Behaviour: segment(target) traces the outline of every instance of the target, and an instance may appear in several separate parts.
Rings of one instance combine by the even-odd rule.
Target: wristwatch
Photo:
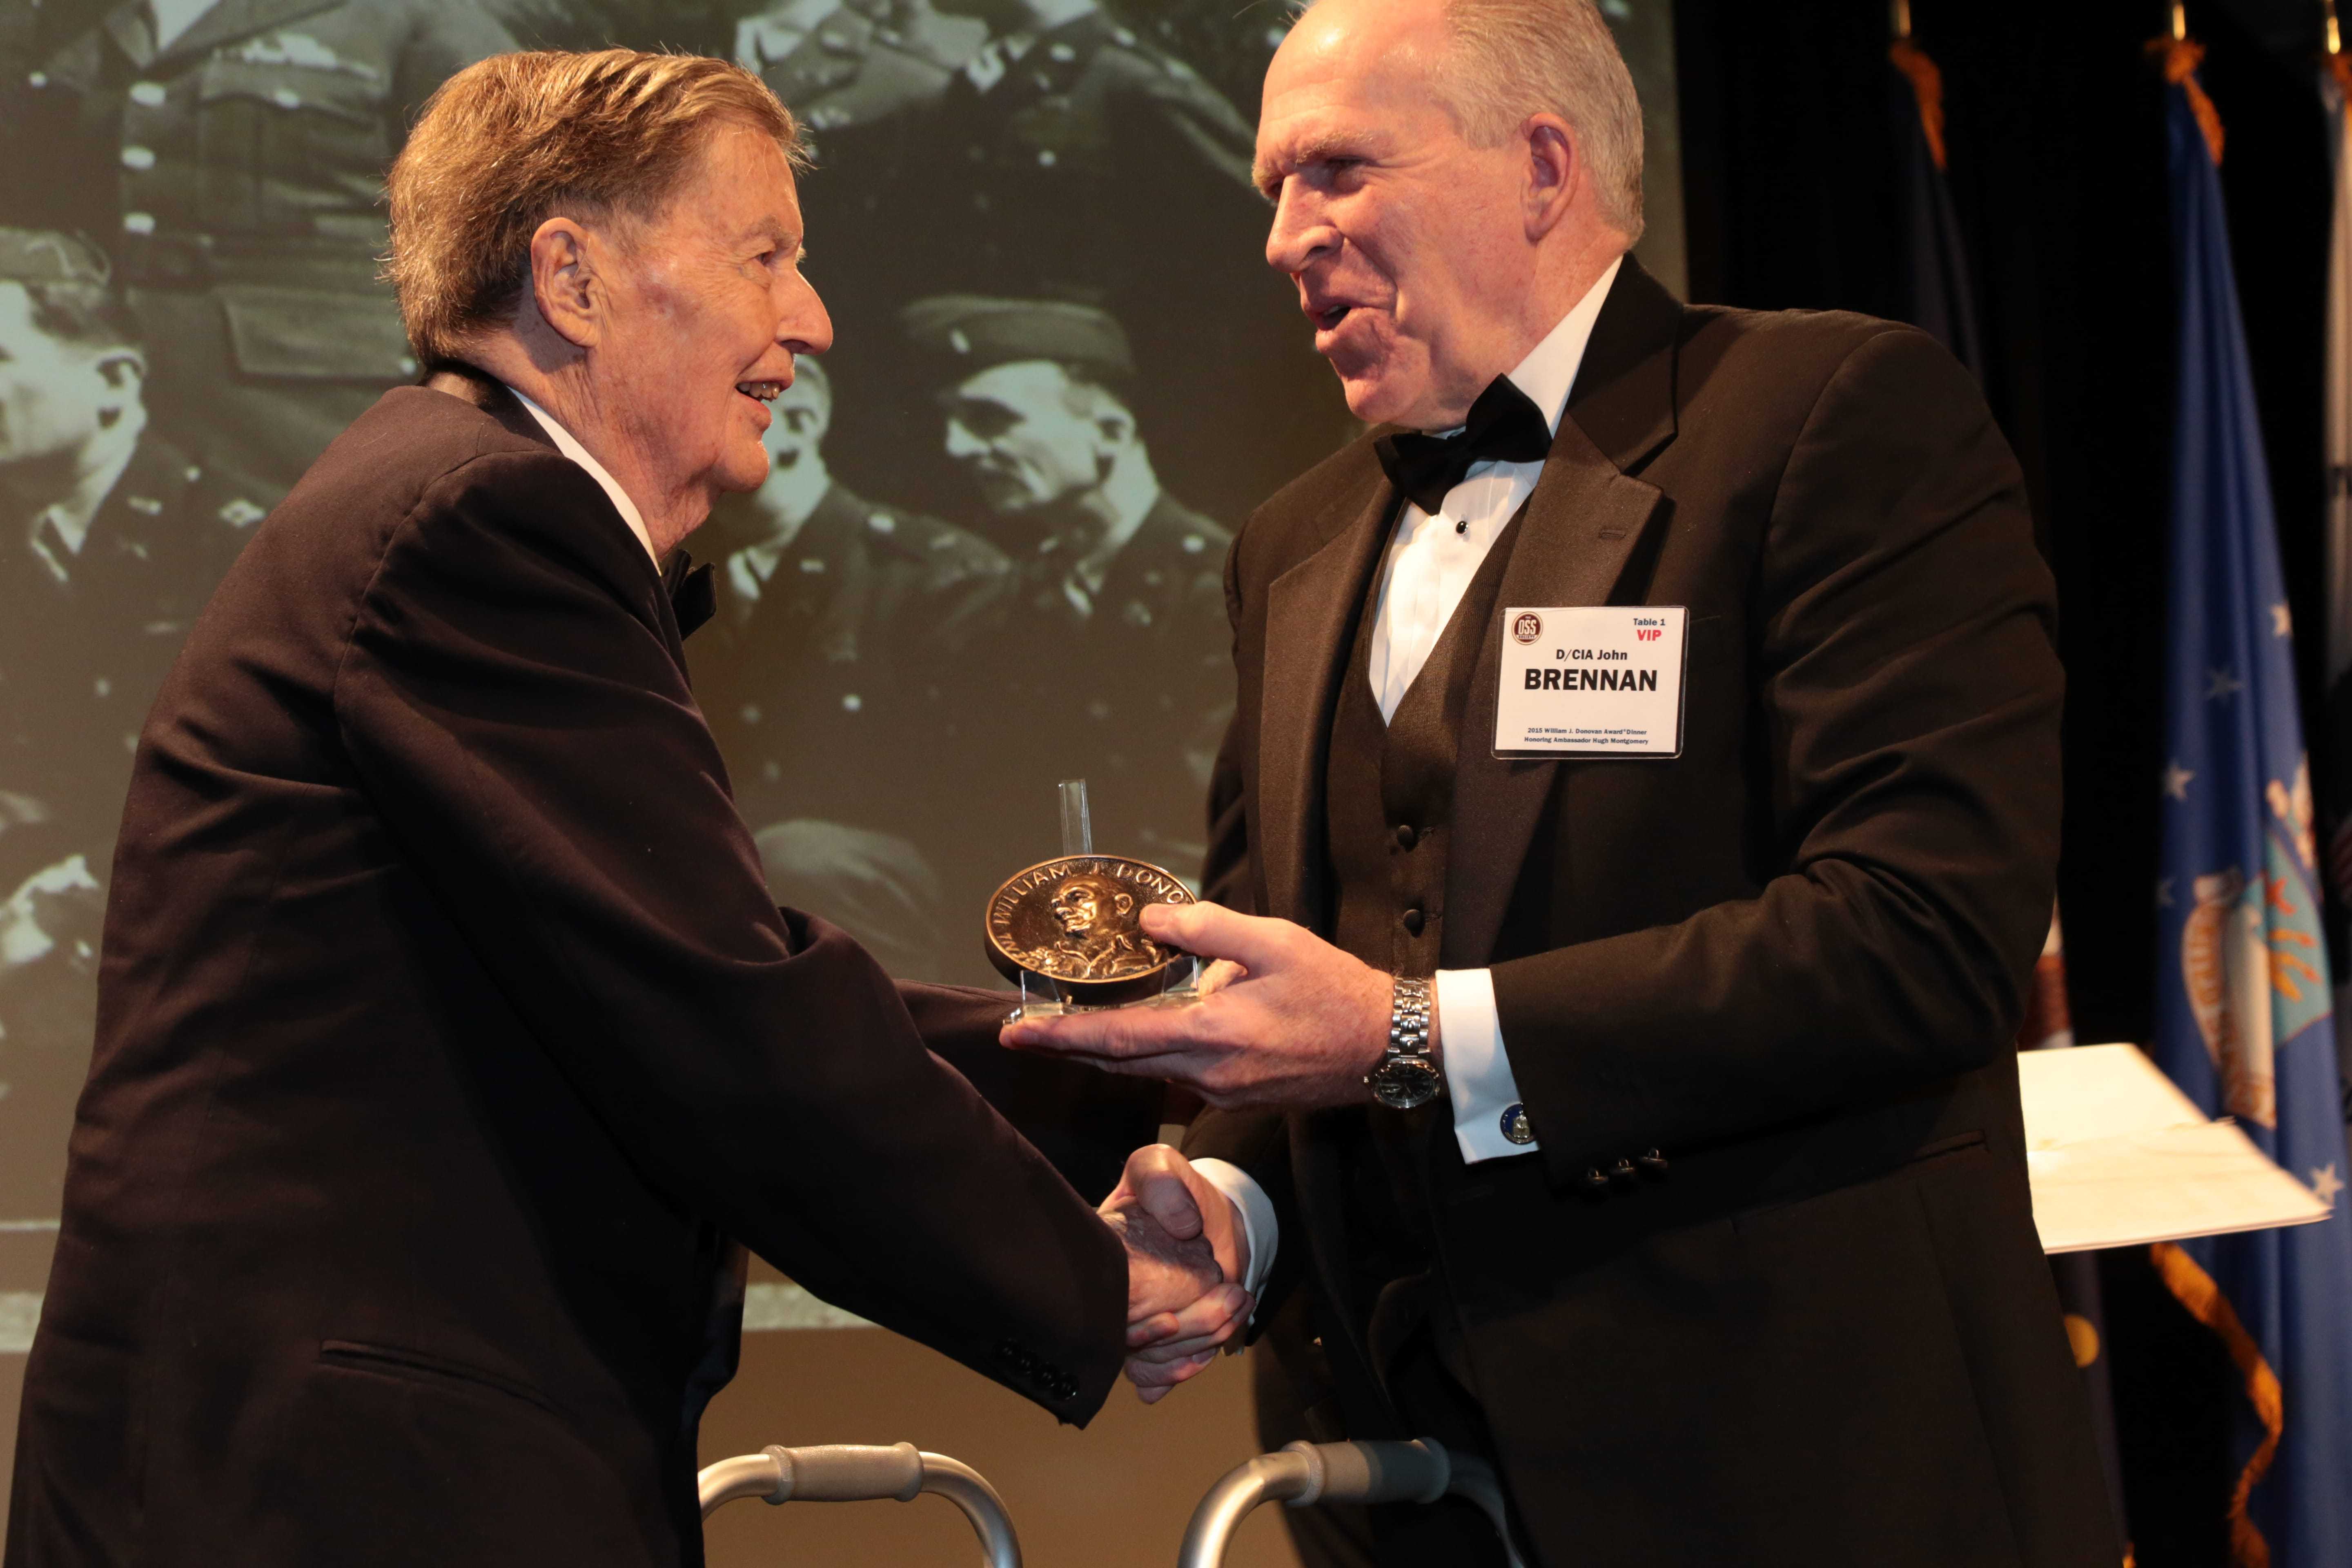
[[[1377,1102],[1392,1110],[1410,1110],[1428,1103],[1444,1092],[1444,1079],[1440,1068],[1428,1054],[1432,986],[1427,977],[1393,976],[1391,1019],[1388,1046],[1381,1060],[1363,1079]]]

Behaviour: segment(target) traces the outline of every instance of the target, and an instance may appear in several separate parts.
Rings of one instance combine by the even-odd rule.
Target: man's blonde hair
[[[706,136],[719,124],[737,123],[774,138],[799,169],[807,163],[795,119],[757,76],[719,58],[614,49],[589,53],[523,52],[490,57],[452,76],[432,97],[387,177],[392,239],[384,266],[415,353],[428,364],[460,357],[469,337],[510,319],[530,276],[530,237],[551,216],[638,222],[658,214]]]
[[[1571,126],[1591,177],[1602,218],[1633,243],[1643,232],[1643,128],[1640,106],[1628,68],[1594,0],[1446,0],[1443,15],[1452,47],[1438,67],[1439,87],[1472,146],[1496,147],[1537,112],[1555,112]]]

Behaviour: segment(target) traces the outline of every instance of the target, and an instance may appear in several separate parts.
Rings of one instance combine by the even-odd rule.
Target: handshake
[[[1209,960],[1196,1005],[1185,1007],[1114,1009],[1010,1022],[1000,1035],[1003,1046],[1181,1085],[1212,1107],[1294,1110],[1365,1103],[1367,1076],[1381,1060],[1391,1022],[1392,979],[1290,921],[1250,916],[1206,903],[1145,906],[1139,921],[1148,938]],[[1172,1148],[1154,1144],[1130,1154],[1118,1186],[1097,1211],[1125,1244],[1130,1270],[1125,1372],[1148,1404],[1198,1373],[1244,1327],[1255,1305],[1250,1294],[1252,1242],[1235,1201]],[[1441,1050],[1435,1018],[1431,1019],[1431,1056]],[[1262,1243],[1270,1255],[1276,1242],[1270,1232]],[[1254,1260],[1262,1273],[1271,1257]]]
[[[1150,904],[1139,910],[1139,927],[1149,939],[1208,960],[1196,1005],[1182,1007],[1109,1009],[1007,1022],[999,1037],[1003,1046],[1180,1085],[1213,1108],[1301,1111],[1367,1102],[1367,1077],[1382,1060],[1391,1025],[1392,979],[1289,921],[1249,916],[1205,901],[1188,905]],[[1253,1261],[1263,1273],[1277,1241],[1269,1231],[1262,1243],[1270,1257],[1253,1260],[1251,1237],[1235,1202],[1171,1147],[1152,1144],[1129,1156],[1120,1184],[1097,1211],[1125,1244],[1130,1269],[1125,1372],[1148,1404],[1198,1373],[1244,1327],[1255,1305],[1248,1290]],[[1442,1052],[1439,1020],[1430,1018],[1430,1058]]]
[[[1130,1154],[1118,1185],[1097,1211],[1127,1248],[1129,1279],[1126,1374],[1145,1404],[1156,1403],[1176,1385],[1200,1373],[1246,1324],[1255,1304],[1244,1285],[1251,1264],[1247,1232],[1232,1201],[1173,1148],[1157,1143]]]

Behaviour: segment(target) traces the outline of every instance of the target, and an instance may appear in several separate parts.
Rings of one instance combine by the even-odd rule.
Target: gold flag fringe
[[[2165,37],[2153,39],[2146,46],[2147,54],[2158,62],[2167,83],[2183,86],[2215,165],[2222,162],[2224,132],[2218,112],[2194,74],[2205,53],[2203,46],[2192,40]]]
[[[1935,164],[1939,171],[1947,168],[1940,69],[1907,37],[1896,39],[1889,47],[1889,58],[1894,66],[1907,79],[1916,99],[1925,138]]]
[[[2266,1434],[2248,1461],[2234,1488],[2228,1512],[2231,1568],[2269,1568],[2272,1557],[2266,1541],[2248,1513],[2251,1491],[2271,1467],[2282,1436],[2284,1418],[2283,1394],[2279,1379],[2210,1276],[2174,1243],[2158,1243],[2150,1247],[2151,1259],[2164,1284],[2185,1308],[2221,1342],[2243,1380],[2246,1394]]]

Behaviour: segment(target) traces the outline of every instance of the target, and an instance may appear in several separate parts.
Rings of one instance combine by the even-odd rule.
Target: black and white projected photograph
[[[1195,879],[1205,837],[1202,789],[1234,697],[1221,571],[1232,533],[1259,500],[1357,432],[1284,279],[1263,261],[1268,210],[1249,182],[1258,81],[1291,16],[1285,6],[1056,0],[798,0],[778,5],[541,0],[133,0],[121,5],[0,0],[0,1223],[20,1242],[0,1254],[0,1351],[22,1348],[54,1218],[73,1102],[89,1061],[98,936],[117,820],[139,724],[192,619],[251,531],[342,426],[417,371],[379,264],[387,241],[382,175],[424,102],[452,70],[503,49],[624,46],[726,55],[758,71],[805,126],[816,164],[802,182],[810,277],[837,331],[772,407],[766,482],[721,504],[686,548],[716,568],[720,611],[688,650],[693,680],[778,900],[844,925],[899,977],[1000,984],[982,955],[982,907],[999,880],[1059,849],[1055,784],[1087,780],[1095,845]],[[1666,8],[1611,3],[1649,113],[1650,221],[1642,256],[1672,286],[1683,273]]]
[[[1055,784],[1087,780],[1094,846],[1197,880],[1206,835],[1202,792],[1234,698],[1222,567],[1235,529],[1280,484],[1359,433],[1264,242],[1270,213],[1249,179],[1260,79],[1293,18],[1286,5],[1174,0],[0,0],[0,1357],[22,1354],[40,1313],[74,1107],[91,1054],[100,928],[122,799],[142,718],[197,613],[247,538],[340,430],[419,371],[386,282],[383,173],[436,87],[467,63],[512,48],[644,47],[728,57],[760,74],[803,124],[814,163],[801,180],[810,278],[837,332],[772,405],[766,481],[723,502],[685,548],[716,568],[719,612],[688,648],[692,679],[777,900],[846,928],[897,977],[1002,985],[983,957],[982,907],[999,881],[1060,849]],[[1648,111],[1649,267],[1683,287],[1670,14],[1664,3],[1609,1]],[[752,1285],[751,1328],[856,1322],[775,1281]]]
[[[0,0],[0,1568],[946,1563],[1062,1568],[1575,1568],[1601,1564],[2347,1568],[2352,1554],[2352,0]]]

